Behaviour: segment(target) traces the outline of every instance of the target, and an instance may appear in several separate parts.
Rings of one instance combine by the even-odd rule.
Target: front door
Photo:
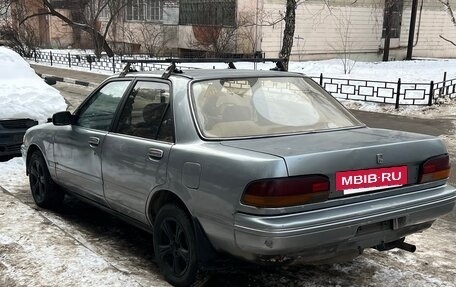
[[[107,83],[85,101],[75,114],[75,123],[69,126],[55,127],[59,129],[54,140],[54,154],[57,182],[63,186],[86,197],[104,204],[101,160],[102,148],[106,135],[110,128],[113,122],[114,116],[123,96],[132,80],[121,80]]]
[[[112,208],[141,222],[147,223],[146,214],[146,205],[148,197],[154,189],[166,183],[168,157],[174,142],[174,127],[172,109],[170,102],[170,85],[167,81],[138,80],[134,86],[124,105],[116,128],[105,136],[102,156],[103,168],[104,191],[106,200]]]

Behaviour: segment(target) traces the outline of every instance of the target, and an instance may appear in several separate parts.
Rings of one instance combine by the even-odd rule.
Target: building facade
[[[108,7],[96,14],[97,7],[87,4],[93,0],[77,1],[52,1],[61,13],[72,19],[91,16],[90,20],[102,33],[109,24],[107,38],[116,51],[122,53],[146,53],[156,55],[168,54],[189,56],[196,55],[217,55],[236,54],[251,55],[258,51],[267,57],[277,57],[281,48],[284,28],[285,0],[129,0],[117,11]],[[386,25],[385,6],[386,0],[307,0],[300,1],[296,9],[296,27],[291,58],[295,60],[324,59],[345,56],[362,60],[380,60],[383,52]],[[444,5],[438,0],[418,0],[418,9],[415,28],[414,57],[436,57],[449,58],[456,57],[456,47],[442,38],[456,40],[456,27]],[[42,45],[59,48],[76,47],[91,48],[90,38],[54,17],[45,16],[36,26],[40,31]],[[412,0],[394,0],[391,17],[390,59],[401,59],[405,57],[408,42]],[[456,0],[450,0],[450,4],[454,4],[456,10]]]

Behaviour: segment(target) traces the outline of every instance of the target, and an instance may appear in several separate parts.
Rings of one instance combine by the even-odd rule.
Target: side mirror
[[[45,77],[44,80],[48,85],[55,85],[57,81],[56,80],[54,77]]]
[[[61,112],[55,113],[52,117],[52,121],[54,125],[59,126],[70,125],[72,122],[72,114],[68,111],[63,111],[65,112]]]

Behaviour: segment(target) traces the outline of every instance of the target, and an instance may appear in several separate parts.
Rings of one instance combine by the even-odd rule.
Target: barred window
[[[5,7],[3,7],[1,6],[5,4],[1,4],[0,5],[0,20],[8,19],[9,17],[8,18],[9,11],[8,7],[5,5]]]
[[[110,15],[109,6],[107,6],[103,8],[100,13],[99,18],[102,20],[106,20],[110,18]]]
[[[133,21],[157,21],[162,20],[163,10],[163,1],[157,0],[130,0],[126,9],[127,11],[126,16],[126,20]]]
[[[180,0],[179,13],[179,25],[211,25],[234,26],[236,19],[236,1],[234,0]]]

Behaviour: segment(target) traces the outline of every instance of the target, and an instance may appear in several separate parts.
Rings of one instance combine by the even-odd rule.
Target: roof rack
[[[181,63],[228,63],[228,69],[236,69],[234,63],[239,62],[263,63],[268,62],[272,62],[276,63],[276,67],[270,70],[283,71],[287,71],[284,67],[283,62],[287,59],[279,58],[168,58],[166,59],[124,59],[120,62],[127,64],[123,70],[120,75],[120,77],[124,77],[128,72],[136,72],[136,70],[132,70],[131,67],[132,64],[143,64],[147,63],[158,64],[169,63],[170,65],[165,71],[162,76],[162,78],[167,78],[173,73],[182,73],[182,71],[176,68],[176,64]]]

